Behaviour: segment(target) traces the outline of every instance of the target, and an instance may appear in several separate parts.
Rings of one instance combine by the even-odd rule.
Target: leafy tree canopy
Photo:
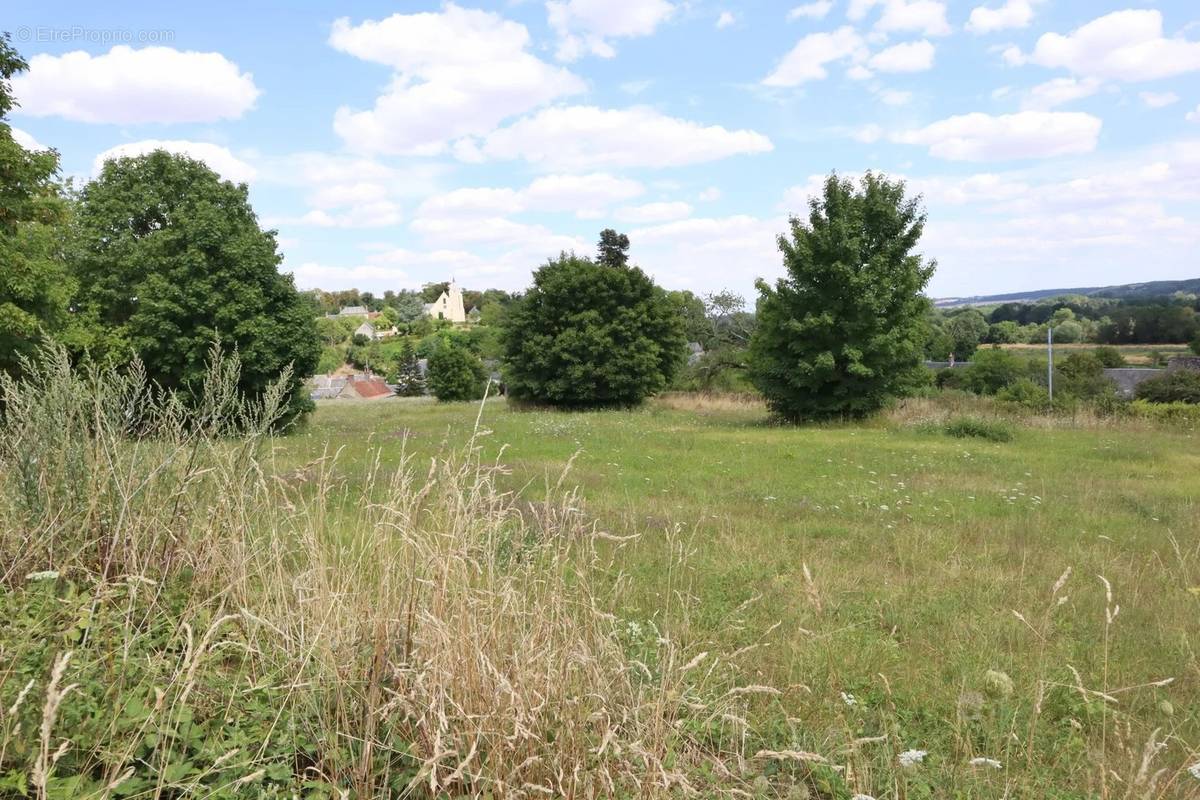
[[[618,233],[612,229],[605,229],[600,233],[596,262],[602,265],[612,267],[623,267],[627,265],[630,242],[627,235]]]
[[[99,177],[88,184],[80,195],[72,260],[79,280],[78,311],[94,325],[93,356],[123,360],[136,353],[143,361],[151,378],[168,388],[187,389],[200,383],[212,342],[238,350],[242,365],[240,390],[252,396],[260,393],[291,364],[292,372],[288,420],[312,408],[302,383],[315,369],[321,348],[311,303],[296,291],[291,277],[278,273],[279,257],[274,232],[262,230],[248,201],[246,186],[225,181],[201,162],[160,150],[143,156],[107,161]]]
[[[879,409],[893,396],[903,393],[921,379],[921,358],[928,301],[921,293],[935,269],[915,253],[926,219],[918,198],[905,198],[904,184],[868,172],[859,184],[831,175],[825,182],[823,195],[811,200],[808,221],[792,217],[790,238],[781,235],[779,242],[788,274],[772,287],[759,280],[758,324],[750,346],[752,378],[775,412],[790,420],[863,415]]]
[[[600,263],[565,252],[536,271],[532,288],[507,316],[503,337],[508,393],[515,398],[561,406],[582,407],[635,404],[665,388],[684,359],[686,343],[679,307],[640,268]]]
[[[64,229],[68,207],[61,193],[58,180],[59,160],[56,152],[49,150],[29,152],[17,143],[6,120],[8,112],[16,105],[10,82],[12,76],[26,69],[28,65],[11,45],[8,33],[0,36],[0,371],[15,372],[20,356],[32,356],[44,333],[61,334],[68,320],[67,310],[71,286],[63,257]]]
[[[488,378],[487,373],[480,358],[466,348],[446,340],[437,347],[429,357],[427,381],[430,391],[441,401],[462,401],[475,400],[483,398]]]

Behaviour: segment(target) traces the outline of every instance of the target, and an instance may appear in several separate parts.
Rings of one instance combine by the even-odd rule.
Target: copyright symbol
[[[32,31],[30,27],[26,26],[22,26],[17,29],[16,35],[17,41],[29,41],[32,37]]]

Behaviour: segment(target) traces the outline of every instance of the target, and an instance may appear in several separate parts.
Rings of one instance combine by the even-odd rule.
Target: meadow
[[[1200,587],[1200,457],[1193,428],[1098,416],[1012,416],[985,399],[950,392],[906,400],[870,421],[806,426],[777,426],[753,398],[665,395],[635,409],[573,413],[512,407],[502,398],[460,405],[423,399],[324,402],[299,430],[271,433],[278,395],[247,404],[233,392],[237,369],[214,365],[198,413],[148,393],[140,373],[75,374],[62,353],[24,384],[0,384],[7,407],[0,452],[0,714],[0,797],[619,798],[1186,798],[1200,796],[1200,663],[1194,650]]]
[[[890,768],[903,750],[922,750],[930,786],[960,785],[962,796],[1012,796],[1192,796],[1200,781],[1181,769],[1196,762],[1200,732],[1200,664],[1195,653],[1200,591],[1200,456],[1194,431],[1101,420],[1017,419],[1011,442],[946,436],[939,424],[952,415],[993,413],[982,400],[957,409],[935,400],[914,400],[870,423],[793,427],[774,426],[755,401],[668,396],[637,410],[583,413],[513,410],[502,400],[460,405],[421,401],[323,404],[305,431],[275,445],[279,462],[295,467],[337,448],[339,469],[351,477],[372,459],[393,467],[403,456],[420,462],[467,439],[477,423],[484,428],[484,459],[506,464],[505,487],[533,504],[570,464],[567,484],[579,487],[585,513],[620,543],[604,548],[605,574],[618,589],[615,613],[632,632],[679,625],[680,596],[688,596],[683,635],[698,648],[733,653],[746,681],[782,691],[754,708],[776,745],[843,758],[862,786],[891,787],[896,796],[924,796],[899,784]]]

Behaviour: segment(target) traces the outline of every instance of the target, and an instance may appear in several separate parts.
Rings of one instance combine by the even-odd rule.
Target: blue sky
[[[791,3],[652,0],[562,0],[484,4],[276,2],[250,4],[10,2],[4,23],[32,68],[13,85],[21,106],[10,119],[27,143],[58,148],[65,173],[87,179],[105,155],[166,147],[202,158],[228,178],[248,182],[259,218],[279,231],[285,266],[303,287],[398,289],[455,276],[466,287],[523,288],[537,265],[564,248],[591,253],[599,229],[613,226],[631,235],[633,258],[666,287],[753,293],[753,280],[782,274],[774,239],[831,169],[852,176],[870,168],[903,178],[924,196],[930,219],[922,250],[940,263],[929,293],[944,296],[1200,276],[1200,6],[1192,0],[811,0]]]

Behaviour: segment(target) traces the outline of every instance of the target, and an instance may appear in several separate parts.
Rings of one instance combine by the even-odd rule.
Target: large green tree
[[[566,252],[535,271],[533,286],[507,315],[503,338],[508,392],[514,398],[560,406],[583,407],[635,404],[664,389],[685,358],[686,341],[678,305],[639,268],[621,265],[615,256],[607,265]]]
[[[241,390],[251,395],[259,394],[290,365],[292,370],[287,419],[291,420],[312,407],[303,383],[317,365],[321,348],[311,304],[296,291],[292,277],[277,272],[281,260],[274,232],[261,229],[250,205],[246,186],[225,181],[200,161],[159,150],[143,156],[106,161],[99,176],[84,188],[79,199],[72,261],[79,283],[76,305],[80,314],[95,326],[93,356],[123,360],[137,354],[145,363],[149,376],[165,387],[186,391],[198,385],[213,341],[238,351],[242,363]]]
[[[791,237],[781,236],[779,242],[787,274],[772,287],[759,280],[758,324],[751,341],[751,375],[773,411],[785,418],[795,420],[864,415],[876,410],[919,380],[928,300],[921,294],[936,266],[915,253],[926,219],[918,198],[905,197],[904,184],[868,172],[858,184],[831,174],[820,197],[811,199],[808,219],[791,218]]]
[[[15,141],[7,116],[16,103],[11,91],[10,78],[27,68],[27,64],[11,46],[8,33],[0,36],[0,371],[15,372],[21,356],[31,355],[45,334],[60,334],[68,321],[67,312],[71,286],[66,270],[63,251],[67,204],[61,193],[58,178],[59,158],[53,150],[28,151]]]

